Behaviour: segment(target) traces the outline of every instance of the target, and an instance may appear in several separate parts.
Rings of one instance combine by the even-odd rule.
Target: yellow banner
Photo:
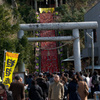
[[[53,13],[55,9],[53,8],[39,8],[40,13],[44,12],[43,11],[47,13],[49,10],[52,14]]]
[[[3,81],[4,85],[6,85],[10,86],[11,82],[12,82],[12,78],[13,72],[15,68],[18,58],[19,54],[18,53],[14,53],[6,52],[5,63],[4,72],[4,76]]]

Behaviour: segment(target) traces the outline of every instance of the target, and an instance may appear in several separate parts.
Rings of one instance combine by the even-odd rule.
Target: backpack
[[[95,85],[99,84],[100,80],[99,81],[100,77],[97,75],[96,75],[92,77],[92,84]]]

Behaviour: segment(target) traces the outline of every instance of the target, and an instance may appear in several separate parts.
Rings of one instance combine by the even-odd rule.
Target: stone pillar
[[[18,35],[18,39],[21,39],[24,35],[24,31],[23,30],[19,30],[17,37]]]
[[[25,66],[24,62],[21,62],[18,66],[18,72],[25,72]]]
[[[25,72],[25,66],[24,62],[20,62],[20,64],[18,66],[18,72]],[[18,33],[18,39],[21,39],[24,35],[24,31],[22,30],[21,29]]]
[[[73,45],[74,59],[75,72],[80,72],[81,70],[81,59],[80,50],[80,46],[79,33],[79,29],[73,29],[73,37],[77,39],[75,39]]]

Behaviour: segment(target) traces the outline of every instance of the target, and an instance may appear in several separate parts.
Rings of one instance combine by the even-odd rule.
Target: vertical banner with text
[[[13,72],[15,68],[18,58],[19,54],[17,53],[6,52],[5,57],[5,62],[4,66],[5,64],[4,69],[4,74],[3,81],[4,85],[6,85],[10,86],[11,81],[12,83],[12,78]]]

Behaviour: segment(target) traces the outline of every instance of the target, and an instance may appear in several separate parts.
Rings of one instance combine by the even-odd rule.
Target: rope
[[[51,50],[58,49],[68,44],[72,44],[73,43],[68,43],[70,42],[66,43],[60,46],[53,48],[48,49],[44,48],[39,48],[42,50]],[[78,38],[80,37],[78,37],[76,38],[75,38],[69,41],[73,41]]]
[[[69,44],[69,43],[66,43],[62,45],[54,48],[46,49],[45,48],[40,48],[41,50],[54,50],[54,49],[58,49],[68,44]],[[72,44],[70,43],[70,44]]]

